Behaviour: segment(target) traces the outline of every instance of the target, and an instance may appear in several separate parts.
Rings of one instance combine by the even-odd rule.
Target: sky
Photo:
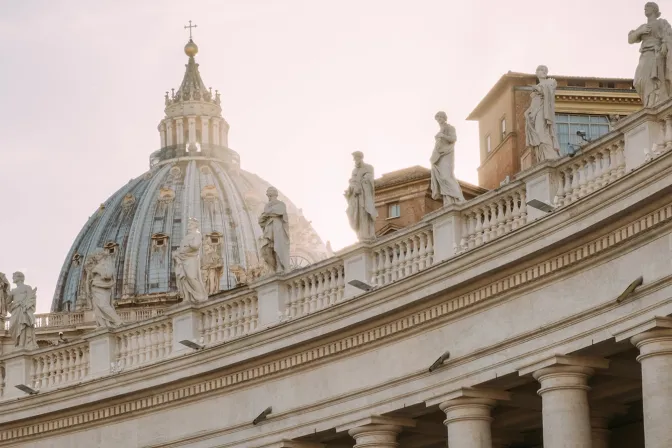
[[[642,0],[566,0],[559,2],[520,0],[337,0],[144,0],[0,0],[0,40],[4,46],[0,76],[0,195],[5,203],[0,216],[0,272],[24,271],[27,284],[38,288],[38,312],[48,312],[59,272],[72,242],[92,212],[121,186],[148,170],[148,155],[160,147],[157,126],[163,117],[164,91],[179,87],[187,60],[183,50],[189,32],[182,27],[193,20],[201,74],[206,85],[221,92],[223,115],[230,124],[229,146],[240,154],[242,167],[271,182],[301,208],[319,234],[336,249],[352,244],[356,239],[347,222],[343,195],[352,167],[351,152],[361,150],[378,175],[414,165],[428,166],[437,126],[433,114],[442,109],[457,129],[456,176],[477,184],[478,125],[464,119],[500,77],[508,71],[533,72],[539,63],[549,66],[550,74],[632,78],[638,60],[638,47],[627,43],[627,32],[645,22]],[[672,8],[671,0],[659,2],[664,19]]]

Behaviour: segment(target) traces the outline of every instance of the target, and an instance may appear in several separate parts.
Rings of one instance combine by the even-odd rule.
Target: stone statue
[[[35,336],[35,319],[34,314],[36,307],[36,289],[24,284],[25,277],[23,273],[16,271],[13,275],[13,281],[17,286],[8,293],[6,306],[11,315],[10,318],[10,335],[16,348],[30,350],[38,348]]]
[[[189,218],[187,228],[187,233],[182,240],[179,248],[173,252],[172,258],[174,263],[174,268],[179,296],[186,302],[197,303],[206,301],[208,296],[202,278],[200,260],[200,251],[202,243],[202,237],[196,219]]]
[[[672,26],[664,19],[660,19],[661,14],[658,5],[652,1],[645,4],[644,12],[648,22],[629,32],[628,37],[628,43],[633,44],[641,42],[639,63],[636,69],[633,84],[642,101],[644,107],[652,107],[670,97],[671,90],[672,72],[672,62],[668,50],[672,45]]]
[[[85,274],[85,284],[86,294],[89,300],[95,316],[97,327],[114,328],[122,325],[122,320],[115,310],[112,295],[116,280],[115,269],[112,256],[100,247],[87,257],[84,268]]]
[[[436,113],[435,118],[441,128],[436,135],[434,149],[430,158],[431,168],[431,190],[432,198],[436,200],[442,199],[445,206],[464,201],[464,197],[459,184],[454,174],[454,149],[457,138],[455,128],[451,125],[447,123],[447,114],[441,111]]]
[[[239,265],[232,265],[230,268],[230,272],[234,275],[236,282],[236,286],[246,285],[260,278],[264,275],[264,266],[253,266],[246,269]]]
[[[0,272],[0,322],[6,318],[8,311],[8,302],[11,285],[4,273]]]
[[[345,197],[348,203],[347,213],[351,227],[356,233],[360,241],[370,241],[375,239],[375,230],[374,226],[375,220],[378,214],[375,206],[374,175],[374,171],[372,166],[363,162],[363,152],[357,151],[352,154],[355,164],[349,183],[349,187],[345,192]]]
[[[531,94],[531,102],[530,106],[525,113],[526,125],[525,129],[527,146],[531,147],[537,163],[558,158],[560,157],[559,148],[559,143],[556,135],[555,126],[555,94],[557,83],[554,79],[548,77],[548,67],[541,65],[536,69],[536,74],[539,81],[537,85],[535,85]]]
[[[205,287],[207,294],[210,295],[214,294],[220,291],[220,279],[223,273],[223,260],[221,255],[219,252],[219,245],[213,244],[207,236],[203,241],[204,255],[201,265],[202,277],[204,279]]]
[[[272,273],[279,272],[284,272],[289,270],[289,253],[290,249],[289,228],[289,218],[285,203],[281,201],[277,198],[279,192],[273,187],[267,188],[267,196],[269,200],[264,209],[259,219],[259,224],[262,228],[261,247],[261,254],[264,261]]]

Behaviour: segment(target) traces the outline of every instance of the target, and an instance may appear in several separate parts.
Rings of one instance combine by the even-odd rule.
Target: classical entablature
[[[507,446],[534,447],[559,435],[579,442],[608,433],[610,420],[619,419],[613,433],[638,423],[657,393],[672,401],[664,375],[650,375],[650,367],[672,362],[663,342],[670,338],[672,303],[670,247],[672,232],[672,101],[653,109],[643,110],[619,121],[615,130],[583,147],[575,156],[548,161],[521,173],[508,184],[466,202],[434,211],[417,224],[371,242],[358,244],[312,265],[213,295],[206,303],[176,305],[153,315],[120,316],[129,324],[116,329],[74,332],[69,340],[31,352],[9,352],[0,357],[4,381],[0,403],[0,446],[87,446],[96,439],[101,447],[349,447],[367,437],[377,437],[378,446],[446,446],[446,419],[452,448],[460,448],[462,422],[474,422],[468,433]],[[657,437],[665,437],[669,416],[664,408],[650,417],[659,422]],[[46,322],[37,332],[58,331],[59,326]],[[270,406],[272,411],[254,426],[251,422]],[[23,384],[37,393],[29,396],[14,386]],[[88,319],[84,310],[79,321],[68,322],[75,327]],[[429,373],[428,368],[441,356],[445,358]]]

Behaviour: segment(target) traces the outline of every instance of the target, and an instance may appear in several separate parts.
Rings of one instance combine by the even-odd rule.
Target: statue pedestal
[[[624,152],[626,173],[637,168],[645,163],[646,153],[652,151],[654,145],[663,144],[664,139],[662,134],[663,130],[660,122],[656,121],[656,117],[652,115],[649,120],[634,127],[623,129],[625,142]]]
[[[373,264],[373,258],[371,249],[367,246],[361,244],[354,247],[354,249],[343,255],[344,261],[344,275],[345,279],[344,300],[349,299],[365,292],[364,291],[349,284],[350,281],[357,280],[372,286]]]
[[[183,302],[174,309],[165,314],[172,318],[172,326],[173,330],[172,337],[172,354],[179,354],[192,351],[194,350],[179,343],[180,341],[187,340],[200,344],[200,335],[201,313],[195,306],[195,304]]]
[[[31,387],[34,387],[31,380],[32,360],[32,356],[27,350],[17,350],[4,358],[5,378],[5,387],[3,395],[3,399],[11,399],[26,396],[26,393],[14,387],[21,384]]]
[[[279,279],[276,275],[263,279],[252,287],[257,291],[259,312],[258,319],[259,328],[262,329],[276,324],[280,322],[280,316],[286,313],[287,288],[284,282]]]
[[[534,199],[538,200],[548,205],[553,206],[558,184],[555,174],[555,170],[549,166],[555,161],[551,160],[539,164],[535,169],[528,173],[525,178],[526,188],[526,203]],[[527,222],[546,216],[547,212],[538,209],[527,205]]]
[[[89,360],[90,364],[89,377],[94,378],[109,375],[112,369],[112,364],[116,361],[115,357],[116,345],[116,335],[111,333],[108,328],[103,328],[86,335],[84,339],[89,341]]]
[[[459,247],[462,236],[463,220],[461,211],[453,210],[443,214],[433,222],[434,256],[434,264],[444,261],[454,256]]]

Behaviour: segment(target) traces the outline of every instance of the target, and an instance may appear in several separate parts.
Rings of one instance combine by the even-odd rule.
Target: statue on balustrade
[[[268,202],[265,206],[263,211],[259,219],[259,224],[262,230],[261,245],[261,254],[264,261],[272,273],[281,272],[285,272],[289,270],[290,247],[289,230],[289,218],[285,203],[278,199],[278,191],[273,187],[268,187],[267,192]]]
[[[220,291],[220,279],[223,273],[223,260],[220,251],[220,246],[211,242],[209,237],[206,236],[203,243],[204,253],[203,259],[201,264],[202,276],[204,280],[206,292],[209,296]]]
[[[84,266],[85,284],[85,289],[90,305],[93,310],[97,326],[107,328],[116,328],[122,324],[122,320],[115,310],[113,299],[113,292],[116,281],[115,268],[112,255],[103,249],[99,248],[89,255]]]
[[[459,184],[454,174],[454,153],[455,143],[457,139],[455,127],[447,123],[447,116],[445,112],[441,111],[436,113],[435,118],[439,125],[440,129],[436,135],[434,148],[430,158],[431,168],[431,194],[433,199],[437,200],[442,199],[444,207],[445,206],[465,201]]]
[[[35,318],[34,314],[36,307],[36,289],[24,284],[25,278],[24,274],[16,271],[13,275],[13,282],[17,288],[11,289],[5,298],[5,308],[10,312],[10,335],[16,348],[30,350],[38,348],[35,336]]]
[[[348,188],[345,192],[345,197],[348,203],[347,212],[350,225],[355,232],[360,241],[370,241],[375,239],[375,230],[374,226],[375,220],[378,214],[375,205],[374,171],[372,166],[363,162],[364,153],[357,151],[352,154],[355,164],[355,168],[353,169]]]
[[[179,296],[186,302],[197,303],[206,301],[208,296],[206,291],[201,272],[200,253],[202,243],[202,239],[197,220],[193,218],[189,218],[187,228],[187,233],[182,240],[179,248],[173,252],[172,258],[174,263],[174,269]]]
[[[538,79],[538,84],[534,86],[531,95],[531,104],[525,113],[526,125],[525,129],[527,146],[531,148],[537,163],[558,158],[560,157],[559,144],[556,134],[555,123],[555,94],[557,83],[554,79],[548,77],[548,68],[541,64],[536,71],[536,75]]]
[[[672,44],[672,26],[664,19],[660,19],[661,14],[658,5],[652,1],[645,4],[644,12],[648,22],[629,32],[628,39],[629,44],[641,43],[640,50],[640,57],[633,82],[634,86],[642,101],[644,107],[653,107],[658,103],[669,98],[671,93],[672,69],[672,60],[668,51]]]
[[[0,272],[0,322],[4,321],[7,316],[8,312],[7,303],[9,295],[11,289],[11,285],[4,273]]]

